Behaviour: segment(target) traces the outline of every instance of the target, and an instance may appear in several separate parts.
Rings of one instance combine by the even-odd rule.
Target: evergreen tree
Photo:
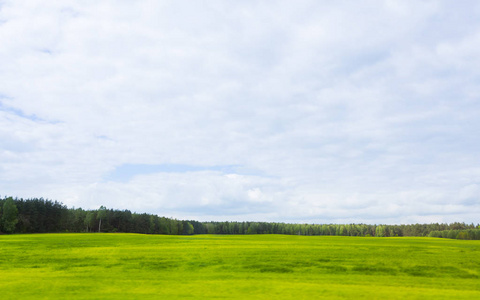
[[[9,233],[13,233],[15,230],[16,225],[18,221],[18,211],[14,201],[13,198],[9,197],[10,198],[7,198],[3,205],[2,223],[4,232]]]

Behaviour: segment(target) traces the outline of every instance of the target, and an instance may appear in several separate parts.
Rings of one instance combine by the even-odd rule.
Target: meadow
[[[126,234],[77,234],[32,234],[0,236],[0,298],[5,299],[193,299],[354,299],[480,299],[480,241],[453,240],[433,238],[404,237],[394,238],[322,236],[254,235],[203,235],[181,236]]]

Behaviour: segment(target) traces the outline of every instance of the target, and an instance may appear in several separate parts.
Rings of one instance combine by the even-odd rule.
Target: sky
[[[0,197],[46,198],[86,209],[106,207],[181,219],[228,221],[264,221],[298,223],[341,223],[398,224],[444,222],[480,223],[480,1],[181,1],[67,1],[0,1]]]

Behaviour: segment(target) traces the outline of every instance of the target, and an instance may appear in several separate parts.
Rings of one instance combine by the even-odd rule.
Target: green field
[[[480,241],[451,240],[432,238],[380,238],[316,236],[256,235],[212,235],[176,236],[126,234],[38,234],[34,235],[0,235],[0,299],[52,298],[117,299],[129,298],[172,299],[176,298],[279,299],[350,298],[363,299],[480,299]]]

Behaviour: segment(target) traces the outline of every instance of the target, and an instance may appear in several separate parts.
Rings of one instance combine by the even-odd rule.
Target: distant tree
[[[212,223],[206,223],[205,225],[207,234],[214,234],[215,232],[214,224]]]
[[[94,222],[95,217],[95,213],[92,211],[88,211],[85,216],[84,223],[86,226],[86,232],[89,232],[89,227],[91,227],[93,222]]]
[[[83,225],[85,222],[86,213],[83,209],[79,208],[77,209],[72,209],[71,212],[71,224],[70,231],[79,232],[83,230]]]
[[[18,221],[18,211],[14,201],[13,198],[9,197],[10,198],[7,198],[3,205],[3,212],[2,216],[3,230],[7,233],[12,233],[15,231],[15,227]]]
[[[158,216],[154,215],[150,215],[149,218],[149,233],[154,234],[158,233],[159,231],[159,220]]]
[[[99,221],[99,227],[98,232],[101,232],[102,219],[105,219],[107,210],[106,207],[102,206],[101,206],[97,212],[97,218]]]
[[[379,225],[376,227],[375,236],[380,237],[384,237],[385,235],[385,226],[381,225]]]
[[[183,225],[183,231],[182,235],[183,234],[189,235],[194,234],[194,229],[193,225],[189,222],[184,222]]]
[[[146,234],[149,233],[151,225],[150,222],[150,218],[148,214],[144,213],[140,214],[134,213],[132,216],[133,221],[134,225],[134,231],[132,232],[138,233],[142,233]]]

